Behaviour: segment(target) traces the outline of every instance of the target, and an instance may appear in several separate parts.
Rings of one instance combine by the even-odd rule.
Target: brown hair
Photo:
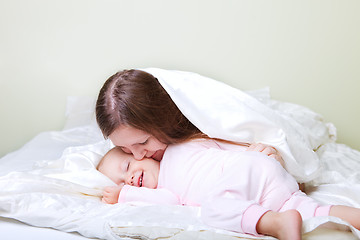
[[[122,125],[130,126],[149,133],[164,143],[169,144],[181,142],[194,138],[206,136],[186,118],[177,107],[168,94],[154,76],[146,72],[139,70],[125,70],[116,73],[105,82],[99,93],[96,105],[96,120],[105,138],[106,138],[117,128]]]
[[[105,138],[106,138],[121,125],[130,126],[148,133],[152,135],[165,144],[181,143],[191,139],[200,138],[211,138],[203,133],[186,118],[171,99],[169,95],[154,76],[144,71],[131,69],[133,70],[124,70],[116,73],[107,79],[100,91],[98,97],[96,104],[96,120]],[[220,139],[212,138],[222,142],[245,146],[250,146],[246,143],[237,143]]]

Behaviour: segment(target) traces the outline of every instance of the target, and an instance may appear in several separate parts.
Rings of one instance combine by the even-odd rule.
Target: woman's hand
[[[281,156],[275,148],[271,146],[260,143],[253,143],[248,147],[247,151],[253,151],[262,152],[271,157],[275,159],[284,167],[285,165],[285,163]],[[303,183],[298,183],[299,187],[299,189],[304,192],[305,192],[305,184]]]
[[[111,186],[105,187],[103,193],[102,202],[109,204],[114,204],[118,202],[119,195],[121,190],[123,186],[124,185],[120,185],[116,186]]]
[[[284,167],[285,165],[284,161],[281,156],[275,148],[271,146],[260,143],[253,143],[252,145],[251,143],[247,150],[248,151],[255,151],[264,153],[270,157],[274,158],[275,159]]]

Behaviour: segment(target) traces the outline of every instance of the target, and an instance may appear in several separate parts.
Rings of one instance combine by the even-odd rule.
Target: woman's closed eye
[[[131,154],[131,152],[128,148],[124,147],[119,147],[121,148],[123,152],[130,154]]]
[[[147,139],[143,142],[138,144],[142,145],[146,145],[147,144],[149,139]]]

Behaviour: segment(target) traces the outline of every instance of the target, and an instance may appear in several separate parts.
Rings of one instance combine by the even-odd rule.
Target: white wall
[[[0,135],[0,156],[17,149],[41,131],[59,130],[63,127],[66,95],[84,95],[95,96],[105,79],[117,70],[136,67],[156,67],[192,71],[220,80],[244,90],[270,86],[273,98],[305,105],[322,114],[326,120],[334,123],[338,129],[339,141],[360,150],[360,113],[359,109],[360,91],[360,0],[338,0],[281,1],[203,0],[4,0],[0,0],[0,112],[1,116]]]

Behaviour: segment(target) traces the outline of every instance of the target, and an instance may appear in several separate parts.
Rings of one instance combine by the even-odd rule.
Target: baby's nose
[[[129,185],[133,186],[134,184],[134,176],[131,176],[129,180]]]

